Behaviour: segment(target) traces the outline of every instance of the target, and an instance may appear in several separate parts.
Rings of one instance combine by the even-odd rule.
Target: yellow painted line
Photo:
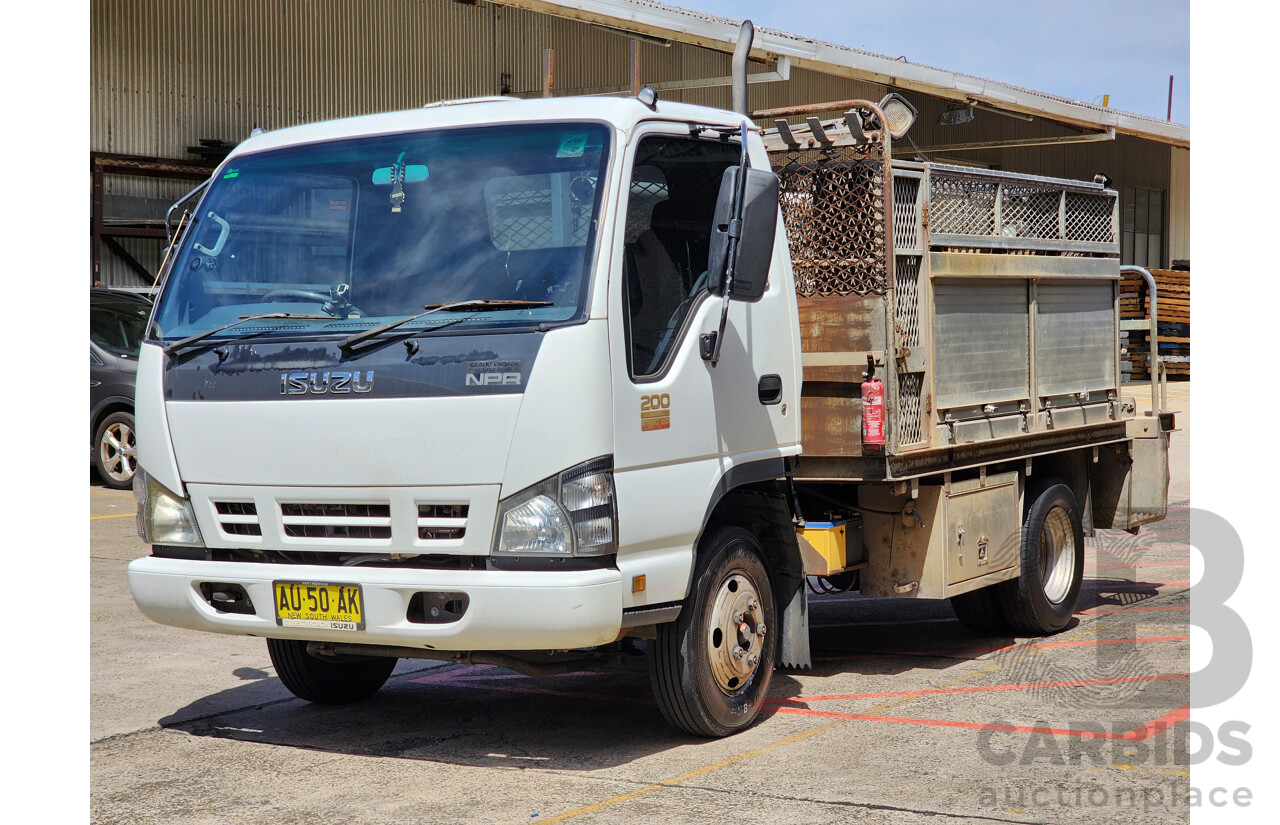
[[[136,515],[135,513],[124,513],[120,514],[116,514],[96,516],[91,516],[90,520],[117,518],[126,517],[132,517]]]
[[[1139,765],[1133,765],[1113,762],[1107,767],[1125,770],[1147,771],[1165,773],[1184,776],[1190,776],[1190,770],[1181,770],[1169,768],[1157,768]],[[1106,770],[1108,768],[1094,767],[1095,772]]]

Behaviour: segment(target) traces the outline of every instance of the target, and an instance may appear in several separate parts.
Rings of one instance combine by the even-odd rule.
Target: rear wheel
[[[657,639],[649,645],[650,676],[657,703],[668,723],[694,736],[723,737],[750,726],[755,721],[768,690],[776,660],[776,611],[770,582],[757,537],[742,529],[728,526],[706,536],[699,546],[699,561],[692,591],[676,621],[658,626]]]
[[[1054,633],[1064,629],[1073,615],[1079,596],[1083,577],[1084,547],[1081,511],[1071,488],[1060,480],[1050,480],[1034,494],[1023,526],[1020,553],[1020,577],[995,586],[1002,613],[1013,629],[1032,634]]]
[[[390,657],[330,661],[307,654],[308,641],[268,639],[267,644],[270,657],[278,676],[289,691],[299,698],[318,704],[345,704],[367,698],[377,691],[388,679],[398,660]]]

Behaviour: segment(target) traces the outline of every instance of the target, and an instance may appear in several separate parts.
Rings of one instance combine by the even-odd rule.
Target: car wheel
[[[367,698],[379,690],[390,676],[398,661],[395,657],[364,658],[330,661],[312,655],[307,652],[308,641],[273,639],[267,639],[268,651],[277,674],[286,688],[298,698],[317,704],[346,704]]]
[[[99,425],[95,434],[95,467],[99,476],[106,485],[115,489],[130,489],[137,468],[136,439],[133,414],[125,412],[116,412],[106,417]]]

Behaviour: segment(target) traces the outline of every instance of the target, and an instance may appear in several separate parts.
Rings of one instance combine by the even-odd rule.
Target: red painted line
[[[1137,562],[1126,564],[1118,564],[1096,565],[1086,569],[1086,572],[1107,569],[1123,569],[1139,567],[1162,566],[1182,566],[1189,565],[1189,560],[1174,560],[1172,561],[1161,561]]]
[[[774,700],[768,700],[765,704],[799,704],[809,702],[889,698],[911,696],[939,695],[1026,690],[1041,688],[1070,687],[1103,684],[1111,684],[1189,679],[1189,674],[1164,674],[1154,675],[1050,682],[973,686],[905,691],[834,695],[803,696]]]
[[[543,695],[577,699],[594,699],[614,702],[619,701],[631,703],[652,704],[653,700],[647,698],[616,695],[563,691],[543,688],[523,687],[485,683],[469,683],[469,686],[484,690],[536,695]]]
[[[958,653],[981,653],[1030,649],[1044,649],[1053,648],[1094,646],[1110,644],[1130,644],[1169,641],[1185,641],[1190,639],[1190,635],[1179,635],[1175,636],[1163,636],[1128,639],[1088,639],[1030,643],[1024,644],[961,649],[937,652]]]
[[[1189,581],[1159,583],[1155,582],[1104,582],[1093,580],[1085,581],[1082,589],[1103,590],[1107,591],[1133,589],[1156,589],[1168,587],[1191,586]]]
[[[783,706],[773,709],[779,713],[864,721],[979,730],[1026,733],[1040,733],[1053,735],[1133,741],[1145,740],[1189,717],[1189,705],[1124,734],[1102,731],[967,722],[950,720],[929,719],[821,711]]]
[[[983,654],[1002,651],[1011,652],[1023,650],[1068,647],[1080,647],[1113,644],[1132,644],[1148,642],[1179,641],[1186,641],[1190,639],[1189,635],[1148,637],[1132,639],[1121,638],[1113,639],[1086,639],[1065,641],[1032,643],[970,648],[909,650],[861,650],[848,655],[919,656],[956,656],[962,654]],[[843,660],[849,656],[840,657],[822,657],[823,661]]]
[[[1114,553],[1125,552],[1142,552],[1150,550],[1188,550],[1190,546],[1189,543],[1174,545],[1162,545],[1118,547],[1094,547],[1086,549],[1098,552],[1110,552]]]
[[[1133,741],[1141,741],[1149,738],[1183,721],[1187,720],[1190,716],[1190,706],[1186,705],[1119,737],[1121,739]]]
[[[488,670],[491,666],[475,665],[468,665],[450,669],[445,671],[411,679],[407,681],[420,684],[434,684],[459,680],[478,670]]]
[[[1143,606],[1121,607],[1097,607],[1077,612],[1077,615],[1098,615],[1119,613],[1135,611],[1179,611],[1190,610],[1190,605],[1173,605],[1169,606]]]
[[[457,681],[469,683],[492,680],[505,680],[530,678],[522,674],[492,665],[470,665],[453,669],[443,673],[429,675],[408,680],[410,682],[422,684],[436,684]],[[603,675],[599,672],[587,671],[560,674],[556,676],[592,676]]]

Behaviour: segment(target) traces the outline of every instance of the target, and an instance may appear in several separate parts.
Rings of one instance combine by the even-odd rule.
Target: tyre
[[[996,595],[994,587],[986,587],[952,597],[949,600],[956,617],[970,630],[981,635],[1004,635],[1009,631],[1009,624],[1005,619]]]
[[[388,679],[398,660],[392,657],[385,657],[339,661],[330,661],[307,654],[308,641],[268,639],[267,644],[272,664],[285,687],[298,698],[318,704],[345,704],[367,698],[377,691]]]
[[[136,457],[136,439],[133,414],[125,412],[116,412],[108,416],[99,424],[94,437],[94,448],[95,468],[99,476],[107,486],[116,489],[130,489],[137,466]]]
[[[1075,611],[1083,578],[1084,550],[1082,514],[1071,488],[1060,480],[1049,480],[1032,496],[1022,530],[1019,577],[995,586],[1002,614],[1014,630],[1030,634],[1050,634],[1064,629]]]
[[[658,625],[656,640],[649,644],[650,679],[658,706],[668,722],[679,730],[701,737],[723,737],[744,729],[755,721],[769,688],[776,659],[776,611],[772,589],[757,537],[738,527],[725,527],[708,534],[700,544],[693,586],[676,621]]]

